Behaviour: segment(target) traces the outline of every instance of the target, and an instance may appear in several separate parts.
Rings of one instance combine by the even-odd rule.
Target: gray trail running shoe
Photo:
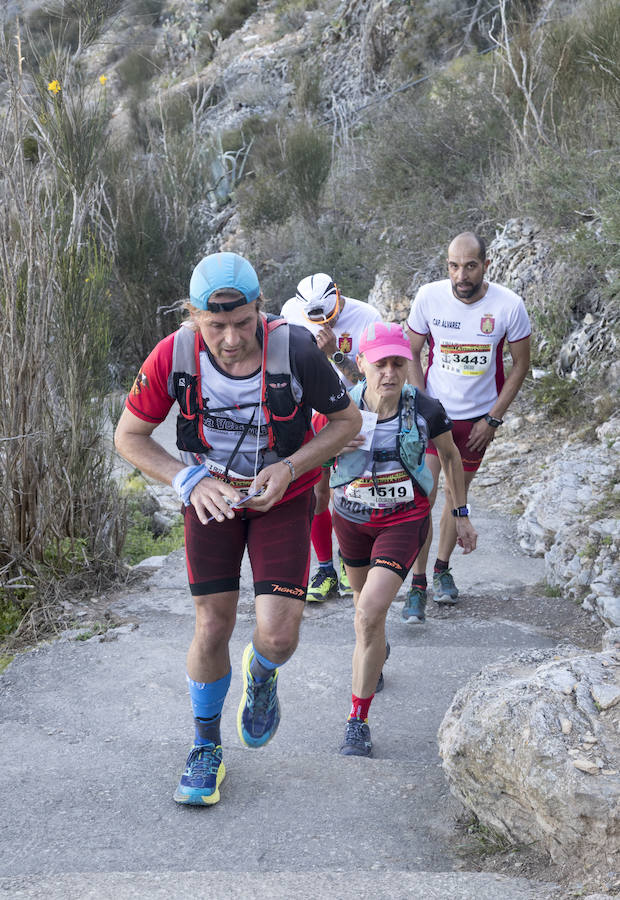
[[[416,586],[412,586],[406,599],[400,616],[402,621],[407,624],[416,625],[420,625],[425,622],[426,616],[425,612],[427,600],[427,591]]]
[[[448,604],[453,605],[457,602],[458,594],[459,593],[449,568],[433,575],[433,593],[435,602],[441,604]]]

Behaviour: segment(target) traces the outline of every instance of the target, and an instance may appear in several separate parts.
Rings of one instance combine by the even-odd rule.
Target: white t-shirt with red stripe
[[[408,320],[408,326],[415,333],[429,336],[429,362],[425,377],[427,395],[440,400],[449,416],[458,420],[475,418],[487,414],[493,405],[504,383],[503,353],[505,341],[512,343],[525,339],[531,334],[531,326],[522,298],[506,287],[489,281],[485,296],[472,304],[464,303],[453,295],[450,279],[424,284],[417,292]]]

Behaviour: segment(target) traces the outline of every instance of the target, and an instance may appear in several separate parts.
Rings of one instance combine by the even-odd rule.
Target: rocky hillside
[[[534,325],[534,365],[514,413],[516,422],[488,460],[489,473],[505,458],[500,481],[507,491],[515,480],[511,503],[523,512],[522,539],[531,552],[549,554],[549,584],[570,591],[617,623],[618,572],[610,561],[617,556],[617,457],[620,228],[617,161],[620,100],[620,11],[611,0],[572,2],[412,0],[70,0],[57,5],[30,0],[13,0],[5,9],[2,96],[24,157],[31,201],[22,204],[16,176],[3,184],[8,208],[44,223],[53,247],[83,247],[86,234],[101,265],[98,280],[110,337],[108,368],[118,387],[126,385],[152,344],[174,326],[195,260],[213,249],[236,249],[254,261],[271,308],[276,312],[308,271],[328,270],[347,294],[370,300],[389,318],[404,320],[418,284],[442,274],[445,246],[454,232],[471,227],[486,235],[493,259],[491,275],[523,294]],[[5,232],[16,256],[5,277],[24,266],[25,296],[36,297],[48,263],[49,245],[33,252],[27,241],[37,228],[23,223]],[[517,449],[526,440],[532,449],[515,479],[509,450],[514,435]],[[5,172],[17,163],[10,130],[3,135]],[[537,493],[542,486],[565,498],[556,517],[549,517],[549,495]],[[52,362],[58,358],[58,335],[46,342]],[[66,284],[67,272],[43,280],[45,285]],[[40,208],[42,183],[55,200]],[[46,298],[47,316],[65,290]]]

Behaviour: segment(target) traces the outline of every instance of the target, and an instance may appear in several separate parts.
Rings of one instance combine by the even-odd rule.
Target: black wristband
[[[503,419],[496,418],[488,414],[484,416],[485,421],[493,428],[496,428],[503,424]]]

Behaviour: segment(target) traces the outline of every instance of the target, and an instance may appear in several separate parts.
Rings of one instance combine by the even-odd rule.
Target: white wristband
[[[178,496],[185,506],[189,506],[191,493],[196,484],[205,477],[211,477],[209,470],[203,465],[188,466],[180,471],[172,481],[172,485]]]

